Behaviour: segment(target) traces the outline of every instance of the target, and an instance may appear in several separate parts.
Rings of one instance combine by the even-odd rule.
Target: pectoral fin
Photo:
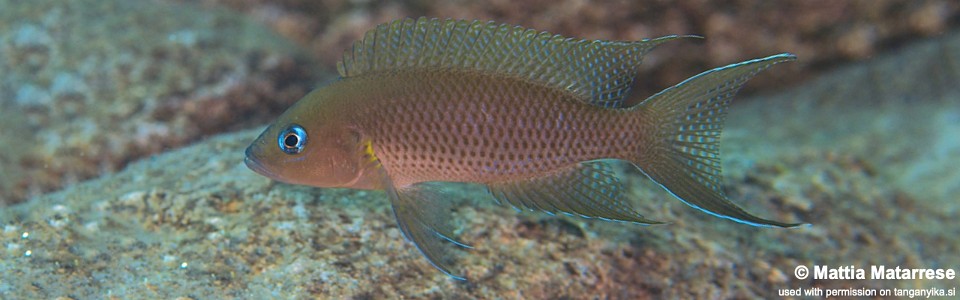
[[[648,219],[639,214],[623,200],[622,185],[610,166],[606,163],[598,161],[582,163],[553,172],[547,175],[525,180],[488,184],[488,189],[500,203],[506,202],[518,209],[540,210],[552,214],[559,212],[589,218],[597,218],[646,224],[657,224],[661,222]]]
[[[456,272],[454,268],[457,262],[457,257],[461,248],[473,248],[457,239],[453,231],[454,226],[450,224],[449,201],[441,198],[439,192],[423,185],[414,185],[414,186],[397,189],[390,188],[386,190],[390,197],[394,213],[400,228],[406,238],[415,244],[432,265],[444,273],[458,280],[466,280],[463,276]]]

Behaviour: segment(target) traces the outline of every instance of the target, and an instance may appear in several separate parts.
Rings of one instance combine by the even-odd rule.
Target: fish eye
[[[283,152],[289,154],[296,154],[302,152],[303,149],[307,141],[307,134],[304,128],[297,124],[291,124],[281,131],[278,137],[278,145]]]

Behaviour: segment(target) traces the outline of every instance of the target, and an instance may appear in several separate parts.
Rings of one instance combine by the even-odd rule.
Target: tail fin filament
[[[721,187],[721,166],[719,158],[719,141],[726,115],[726,111],[733,97],[745,82],[760,72],[775,64],[797,59],[794,55],[785,53],[726,66],[710,70],[688,79],[649,98],[640,104],[657,120],[657,131],[655,135],[654,157],[645,157],[634,161],[647,175],[685,203],[713,215],[752,225],[788,227],[799,225],[760,218],[743,210],[726,197]]]

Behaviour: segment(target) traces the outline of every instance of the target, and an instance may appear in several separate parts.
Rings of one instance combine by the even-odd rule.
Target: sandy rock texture
[[[200,0],[207,5],[231,7],[267,24],[285,36],[310,49],[319,56],[324,65],[335,65],[344,48],[377,24],[405,17],[426,17],[493,20],[580,38],[634,40],[672,34],[695,34],[704,36],[706,40],[677,42],[653,52],[645,62],[646,71],[637,87],[642,94],[649,95],[709,68],[782,52],[793,52],[801,58],[790,70],[775,70],[756,80],[748,89],[782,88],[785,82],[797,83],[834,67],[839,63],[868,59],[883,50],[897,47],[919,38],[940,34],[960,23],[960,2],[945,0],[910,1],[906,0],[855,1],[807,0],[775,1],[751,0],[708,1],[698,0],[663,1],[652,0],[634,1],[607,0],[603,1],[568,0],[554,1],[461,0],[455,1],[403,0],[388,1],[304,0],[265,1],[261,0]]]
[[[11,203],[107,172],[117,170],[130,161],[174,147],[196,142],[211,134],[264,123],[312,88],[323,70],[293,44],[264,27],[238,14],[221,9],[202,9],[194,5],[149,1],[98,0],[30,1],[0,0],[0,146],[0,203]]]
[[[274,183],[244,168],[241,151],[259,132],[252,130],[217,136],[194,145],[137,161],[118,173],[84,182],[0,211],[0,296],[34,298],[347,298],[352,299],[419,298],[644,299],[775,298],[780,288],[908,288],[949,287],[956,281],[916,280],[819,280],[794,278],[793,271],[797,265],[882,265],[915,268],[958,268],[958,207],[953,195],[960,175],[948,165],[956,160],[960,89],[951,83],[960,82],[960,33],[911,46],[868,63],[849,66],[781,94],[742,101],[732,107],[723,150],[727,194],[753,212],[776,219],[807,222],[812,225],[793,229],[756,228],[716,218],[685,206],[634,172],[624,177],[640,212],[671,224],[647,227],[522,213],[493,205],[482,189],[474,186],[446,185],[457,208],[451,214],[462,227],[461,238],[477,246],[462,259],[469,282],[455,281],[436,271],[401,236],[382,192],[311,188]]]

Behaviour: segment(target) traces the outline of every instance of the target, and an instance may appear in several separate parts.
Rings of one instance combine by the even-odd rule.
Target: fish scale
[[[638,130],[627,132],[622,142],[609,132],[622,127],[638,127],[639,119],[622,117],[607,110],[587,105],[573,99],[574,95],[560,91],[552,91],[545,86],[515,78],[472,72],[442,72],[424,70],[381,76],[370,79],[386,89],[381,96],[357,100],[356,107],[364,108],[356,117],[378,122],[360,122],[362,130],[368,133],[381,161],[397,185],[427,181],[485,182],[503,181],[538,175],[577,162],[609,157],[618,153],[626,153],[640,141]],[[360,79],[350,83],[344,89],[361,89],[373,83]],[[561,114],[578,116],[558,121]],[[380,105],[390,106],[389,110],[375,109]],[[388,91],[392,85],[399,91]],[[505,80],[516,82],[504,85]]]

